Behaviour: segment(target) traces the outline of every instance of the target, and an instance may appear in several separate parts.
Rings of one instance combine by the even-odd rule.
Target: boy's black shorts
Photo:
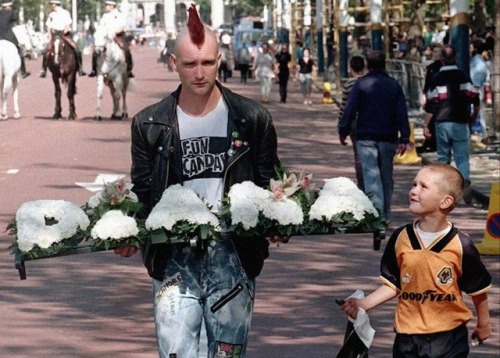
[[[398,334],[397,332],[393,348],[393,358],[452,358],[458,358],[467,357],[469,353],[468,333],[466,325],[462,324],[456,328],[448,331],[430,334]]]

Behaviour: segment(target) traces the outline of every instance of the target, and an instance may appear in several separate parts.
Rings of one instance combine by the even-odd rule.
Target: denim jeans
[[[168,358],[170,353],[176,353],[178,358],[187,358],[198,357],[199,349],[200,331],[204,320],[208,345],[208,358],[220,356],[244,357],[253,313],[253,301],[256,281],[247,279],[231,240],[221,242],[211,241],[207,250],[201,251],[177,246],[173,248],[165,269],[165,277],[163,282],[153,280],[155,323],[160,357]]]
[[[362,164],[362,168],[365,193],[370,196],[376,207],[386,219],[390,219],[391,211],[391,202],[394,184],[393,179],[393,162],[396,152],[398,144],[389,142],[382,142],[367,140],[357,140],[356,144],[359,159]]]
[[[464,124],[452,122],[436,122],[437,155],[437,160],[438,162],[450,164],[452,157],[452,150],[456,166],[461,173],[465,180],[469,180],[470,175],[469,156],[469,150],[470,132],[468,124]]]

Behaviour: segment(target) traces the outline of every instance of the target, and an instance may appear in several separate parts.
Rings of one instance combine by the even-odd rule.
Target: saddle
[[[64,33],[65,32],[61,31],[55,30],[57,31],[52,31],[52,35],[51,39],[48,43],[46,49],[46,53],[50,53],[53,51],[54,43],[56,37],[60,37],[62,39],[70,46],[74,49],[77,48],[77,45],[69,35]]]

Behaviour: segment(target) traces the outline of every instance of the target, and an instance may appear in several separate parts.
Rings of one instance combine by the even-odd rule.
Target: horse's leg
[[[8,119],[7,110],[7,95],[5,91],[4,92],[3,87],[2,85],[2,90],[0,94],[1,109],[1,113],[0,120],[3,121]]]
[[[104,87],[104,77],[100,72],[97,78],[97,106],[96,110],[95,119],[99,121],[102,120],[101,112],[102,102]]]
[[[19,79],[17,71],[16,73],[13,77],[12,83],[13,95],[14,118],[18,120],[21,116],[20,114],[19,101],[19,92],[18,83]]]
[[[6,82],[7,82],[4,76],[0,72],[0,88],[1,90],[0,95],[1,111],[0,120],[7,120],[8,118],[7,112],[7,108],[8,88],[6,92]]]
[[[67,95],[69,102],[69,115],[68,119],[71,120],[76,120],[77,118],[75,103],[74,96],[75,98],[76,90],[76,72],[69,74],[67,80],[67,82],[68,86]]]
[[[55,70],[52,74],[52,77],[55,89],[55,101],[56,99],[55,108],[55,112],[53,116],[53,119],[60,119],[62,118],[61,109],[61,87],[58,74],[57,75]]]
[[[111,96],[113,105],[113,108],[111,118],[113,120],[121,120],[121,116],[119,114],[118,116],[119,108],[119,104],[117,101],[117,94],[119,98],[119,94],[120,95],[117,90],[116,83],[113,81],[109,81],[108,84],[110,91]]]
[[[7,75],[2,75],[4,74],[0,75],[3,77],[2,85],[1,90],[2,88],[1,99],[2,103],[1,114],[1,120],[7,120],[8,118],[8,100],[9,92],[11,89],[13,85],[13,77],[15,76]]]
[[[122,108],[122,119],[128,119],[128,110],[126,102],[126,97],[128,85],[128,77],[125,81],[123,86],[122,87],[122,101],[123,99]]]
[[[120,107],[120,103],[121,93],[119,89],[120,87],[115,84],[114,88],[113,101],[113,117],[116,119],[120,120],[122,119],[122,115]]]

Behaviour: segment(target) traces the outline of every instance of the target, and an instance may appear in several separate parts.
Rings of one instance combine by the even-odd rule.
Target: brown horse
[[[53,119],[62,119],[61,108],[61,83],[66,85],[67,89],[67,95],[69,102],[69,114],[68,119],[73,120],[77,119],[75,107],[74,97],[76,93],[76,75],[78,68],[77,59],[71,46],[64,40],[63,35],[59,33],[53,34],[48,56],[47,61],[47,68],[51,71],[53,81],[55,88],[55,97],[56,101]]]

